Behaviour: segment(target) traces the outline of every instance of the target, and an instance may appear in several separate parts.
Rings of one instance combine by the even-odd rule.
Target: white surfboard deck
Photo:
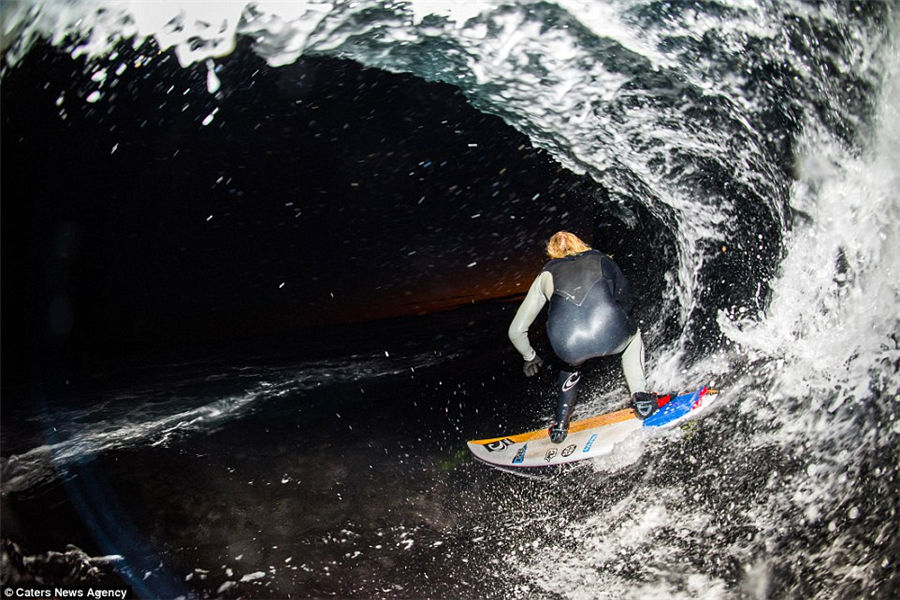
[[[656,413],[642,421],[636,417],[634,411],[630,408],[591,417],[571,423],[568,435],[562,443],[557,444],[550,441],[547,428],[519,434],[466,442],[475,457],[487,463],[508,468],[533,468],[568,463],[609,454],[617,444],[644,428],[669,426],[696,415],[717,398],[717,391],[705,388],[677,396],[670,395],[659,400],[664,403]]]

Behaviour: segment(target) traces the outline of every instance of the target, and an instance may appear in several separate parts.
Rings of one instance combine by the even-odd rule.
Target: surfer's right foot
[[[650,392],[637,392],[632,395],[632,401],[633,407],[638,418],[643,420],[654,414],[658,409],[658,398],[657,394]]]
[[[566,438],[568,433],[567,428],[554,423],[548,431],[551,442],[558,444],[563,442]]]

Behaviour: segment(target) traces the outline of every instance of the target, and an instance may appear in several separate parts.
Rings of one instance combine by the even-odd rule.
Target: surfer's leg
[[[655,413],[658,409],[657,396],[654,392],[646,392],[646,381],[644,373],[644,349],[639,328],[623,352],[622,357],[622,367],[631,396],[633,406],[637,416],[641,419],[645,419]]]
[[[581,376],[580,371],[573,367],[560,369],[557,382],[558,400],[556,410],[556,419],[549,431],[551,442],[560,443],[566,438],[572,413],[577,397],[577,389]]]
[[[646,391],[646,383],[644,371],[645,361],[645,353],[640,330],[639,328],[624,350],[621,359],[622,367],[630,395],[640,392]]]

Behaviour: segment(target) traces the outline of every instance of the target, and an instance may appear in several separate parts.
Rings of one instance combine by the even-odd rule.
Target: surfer
[[[528,329],[549,300],[547,331],[552,350],[564,364],[557,377],[558,400],[554,420],[549,431],[551,442],[560,443],[566,438],[570,419],[576,400],[581,367],[588,359],[622,353],[623,370],[636,415],[643,420],[658,410],[656,394],[647,392],[644,371],[644,351],[640,330],[629,315],[633,304],[628,283],[620,269],[610,257],[590,247],[574,234],[562,230],[553,235],[547,244],[547,252],[551,259],[535,279],[509,327],[509,338],[525,361],[523,371],[529,378],[538,372],[543,362],[529,342]]]

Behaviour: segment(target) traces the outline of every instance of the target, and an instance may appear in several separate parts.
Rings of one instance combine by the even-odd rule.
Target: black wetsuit
[[[607,256],[595,250],[590,250],[579,254],[550,261],[542,270],[550,272],[553,277],[554,292],[550,300],[547,328],[549,340],[554,351],[561,360],[575,367],[591,358],[621,353],[637,330],[636,324],[628,314],[633,304],[628,283],[619,267]]]

